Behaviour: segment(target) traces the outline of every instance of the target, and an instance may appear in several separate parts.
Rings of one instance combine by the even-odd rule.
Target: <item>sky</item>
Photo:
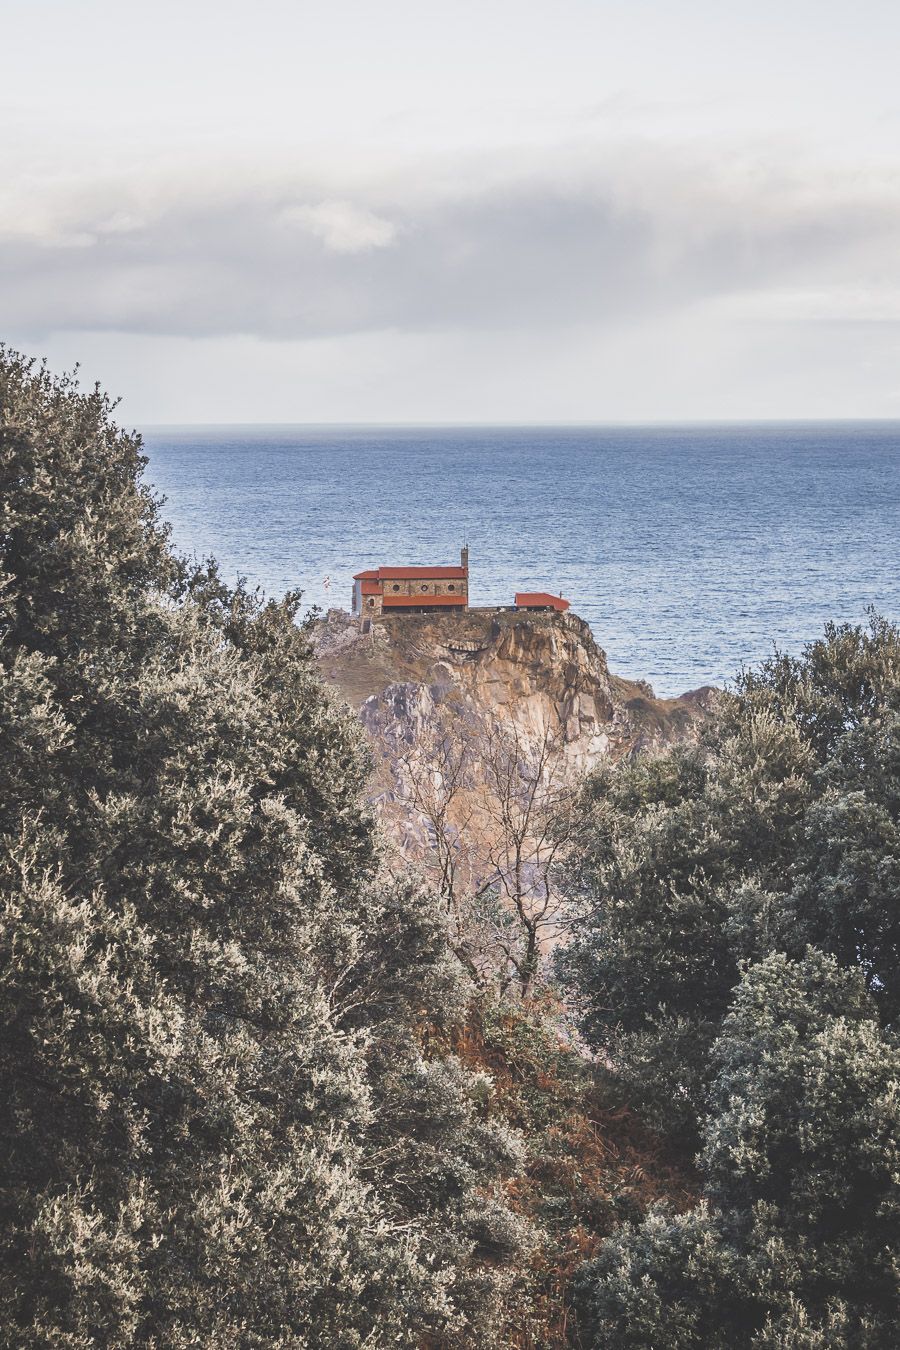
[[[154,0],[0,0],[0,337],[61,370],[75,365],[121,399],[120,418],[133,425],[193,422],[433,422],[566,423],[900,416],[900,7],[892,0],[334,0]]]

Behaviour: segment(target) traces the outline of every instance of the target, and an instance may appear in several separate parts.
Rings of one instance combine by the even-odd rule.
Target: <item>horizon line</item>
[[[205,421],[201,420],[157,422],[141,421],[133,424],[135,429],[156,430],[231,427],[239,428],[384,429],[490,429],[505,430],[564,429],[583,430],[660,427],[658,428],[735,426],[900,425],[900,415],[893,417],[866,417],[860,416],[818,417],[719,418],[650,419],[645,421],[634,419],[575,421],[404,421],[398,420],[320,421]]]

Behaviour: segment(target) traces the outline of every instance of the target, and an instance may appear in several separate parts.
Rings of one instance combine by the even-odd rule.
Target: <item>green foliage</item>
[[[587,1343],[601,1347],[711,1350],[720,1346],[802,1348],[893,1346],[898,1322],[900,1059],[896,1037],[900,977],[900,631],[874,616],[866,629],[833,626],[798,659],[778,656],[739,680],[696,745],[600,772],[583,791],[572,873],[580,892],[583,918],[561,963],[580,1008],[586,1036],[611,1060],[610,1087],[687,1152],[699,1147],[704,1203],[683,1215],[660,1209],[618,1231],[581,1273]]]
[[[524,1297],[511,1307],[504,1344],[530,1350],[560,1350],[573,1342],[573,1276],[586,1257],[595,1253],[602,1237],[613,1233],[625,1220],[642,1217],[650,1203],[664,1199],[681,1206],[693,1200],[692,1184],[665,1154],[658,1138],[648,1134],[630,1114],[607,1106],[590,1064],[571,1040],[571,1029],[557,997],[543,987],[528,1001],[485,994],[471,1005],[466,1023],[452,1030],[453,1043],[464,1061],[484,1074],[484,1109],[490,1118],[504,1120],[521,1142],[524,1168],[509,1186],[511,1201],[533,1235],[529,1260],[523,1263]]]
[[[452,1021],[467,997],[436,907],[410,883],[383,878],[371,821],[358,805],[367,765],[355,724],[322,687],[296,616],[298,596],[276,604],[224,587],[211,566],[191,569],[172,555],[152,497],[140,483],[140,443],[114,426],[108,401],[0,350],[0,957],[2,961],[0,1303],[4,1340],[20,1346],[339,1346],[492,1344],[512,1290],[523,1226],[502,1203],[502,1179],[519,1165],[515,1134],[483,1117],[480,1082],[451,1054],[423,1050],[419,1027]]]
[[[598,1347],[657,1347],[662,1350],[714,1347],[893,1347],[900,1305],[895,1245],[900,1219],[900,1046],[879,1027],[876,1007],[858,972],[844,970],[832,959],[812,950],[799,963],[775,954],[751,968],[743,978],[712,1054],[715,1074],[702,1152],[707,1204],[683,1216],[656,1213],[619,1233],[581,1276],[594,1344]]]
[[[874,616],[867,629],[833,626],[798,659],[779,655],[740,679],[736,693],[723,698],[699,745],[599,771],[582,794],[572,873],[585,910],[574,941],[563,960],[564,974],[580,1003],[584,1029],[591,1042],[614,1059],[624,1098],[641,1107],[650,1121],[692,1144],[710,1080],[710,1051],[744,962],[778,950],[797,957],[810,943],[861,969],[883,1023],[896,1018],[900,1000],[900,632]]]
[[[614,1072],[597,1075],[574,1047],[545,991],[518,1005],[473,1000],[447,942],[446,913],[408,877],[388,877],[372,821],[359,802],[369,766],[354,719],[323,688],[297,615],[299,595],[270,604],[173,555],[153,497],[141,484],[140,442],[114,426],[109,402],[0,349],[0,1016],[0,1322],[4,1342],[24,1347],[200,1347],[561,1346],[572,1340],[571,1285],[578,1266],[585,1346],[818,1350],[893,1345],[897,1306],[900,931],[900,633],[885,622],[830,630],[797,661],[779,656],[743,678],[696,746],[599,772],[580,796],[572,866],[584,913],[562,962],[588,1038]],[[639,1127],[624,1100],[666,1137]]]

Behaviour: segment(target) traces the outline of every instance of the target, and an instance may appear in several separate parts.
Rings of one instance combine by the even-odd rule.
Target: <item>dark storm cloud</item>
[[[900,220],[895,202],[871,203],[853,189],[819,191],[767,179],[748,183],[720,182],[694,164],[682,171],[653,161],[643,168],[557,174],[545,169],[473,186],[461,174],[456,187],[428,193],[412,183],[387,195],[264,189],[175,196],[149,210],[101,194],[90,207],[68,207],[55,227],[0,233],[0,299],[5,330],[36,335],[75,329],[189,336],[253,335],[277,340],[390,329],[413,331],[615,322],[729,292],[817,277],[817,270],[861,249],[880,251]]]

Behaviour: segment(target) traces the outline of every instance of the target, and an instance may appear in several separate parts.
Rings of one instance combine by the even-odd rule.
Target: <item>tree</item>
[[[433,721],[424,724],[415,743],[400,750],[393,758],[390,765],[397,787],[397,794],[408,817],[424,824],[427,840],[419,865],[440,898],[451,926],[456,953],[476,982],[484,976],[478,944],[472,942],[471,897],[478,888],[483,867],[476,842],[478,812],[474,800],[477,790],[478,766],[474,735],[461,735],[441,709],[437,710]]]
[[[531,997],[548,944],[565,926],[565,899],[559,887],[560,862],[567,848],[569,789],[566,780],[567,767],[560,738],[549,722],[532,738],[514,722],[488,724],[457,705],[451,711],[440,710],[414,746],[398,756],[393,767],[398,788],[409,811],[426,825],[428,844],[422,863],[443,899],[454,929],[456,952],[478,983],[495,983],[503,997],[512,984],[523,999]]]
[[[531,995],[539,972],[546,943],[563,928],[565,900],[558,886],[557,870],[568,839],[567,820],[566,768],[558,735],[548,723],[539,737],[530,742],[513,722],[509,727],[494,726],[487,730],[481,752],[486,788],[486,866],[479,895],[492,894],[493,906],[486,911],[494,946],[514,973],[523,1000]]]
[[[873,615],[867,628],[832,626],[798,658],[778,655],[740,678],[735,693],[723,696],[698,745],[598,771],[579,798],[570,869],[571,883],[580,895],[582,917],[563,962],[564,975],[579,1003],[586,1035],[616,1064],[622,1094],[689,1147],[695,1142],[711,1073],[709,1054],[745,960],[758,960],[774,949],[798,957],[810,943],[861,969],[883,1023],[895,1018],[900,1004],[900,639],[897,628]]]
[[[298,596],[275,603],[223,586],[212,565],[193,569],[173,555],[152,494],[142,485],[140,440],[114,426],[110,402],[0,350],[0,863],[3,1044],[0,1048],[2,1162],[0,1312],[6,1340],[24,1346],[256,1346],[417,1344],[428,1334],[447,1344],[491,1344],[513,1288],[522,1227],[503,1203],[501,1179],[518,1164],[515,1135],[485,1118],[483,1084],[447,1053],[429,1052],[426,1031],[452,1020],[467,997],[438,906],[407,881],[384,876],[371,820],[359,803],[367,766],[356,725],[323,688],[296,617]]]
[[[640,1224],[624,1229],[583,1273],[582,1286],[595,1346],[706,1350],[712,1347],[888,1348],[894,1344],[900,1304],[896,1252],[900,1202],[900,1045],[880,1028],[875,1001],[866,991],[860,970],[843,970],[835,960],[812,949],[798,962],[776,954],[748,968],[713,1051],[714,1080],[701,1157],[706,1203],[686,1215],[655,1212]]]

